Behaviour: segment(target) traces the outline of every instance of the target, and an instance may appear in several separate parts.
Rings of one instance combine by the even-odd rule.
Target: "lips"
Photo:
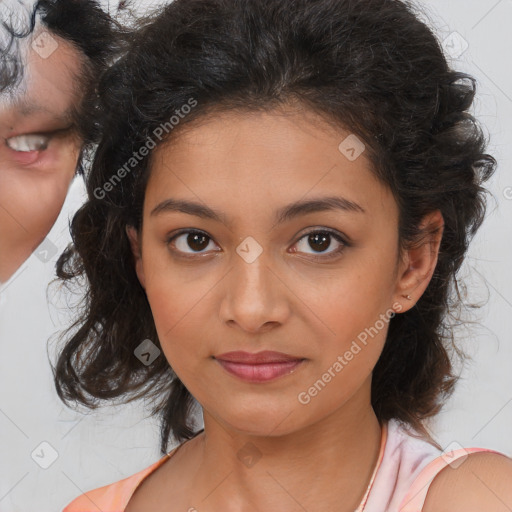
[[[280,377],[294,372],[297,368],[301,366],[305,359],[278,352],[268,351],[264,351],[254,354],[246,352],[238,351],[225,353],[215,357],[220,366],[230,374],[242,380],[254,383],[271,381]]]
[[[258,364],[283,363],[302,361],[303,358],[293,356],[283,353],[271,351],[264,351],[256,353],[251,353],[240,351],[234,351],[215,356],[216,359],[234,363],[249,364],[253,365]]]

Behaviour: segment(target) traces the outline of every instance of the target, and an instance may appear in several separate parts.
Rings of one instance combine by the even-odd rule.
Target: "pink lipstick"
[[[221,354],[214,357],[223,368],[231,374],[250,382],[265,382],[293,372],[305,359],[299,358],[282,353],[270,351],[263,351],[255,354],[239,351]]]

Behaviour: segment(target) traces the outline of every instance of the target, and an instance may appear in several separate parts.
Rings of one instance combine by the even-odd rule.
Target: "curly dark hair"
[[[102,9],[98,0],[39,0],[31,5],[20,2],[10,8],[5,8],[0,14],[0,94],[12,94],[24,77],[25,68],[22,58],[20,44],[33,33],[38,21],[52,34],[57,35],[73,45],[82,57],[82,68],[76,84],[82,92],[80,104],[75,106],[72,113],[74,124],[83,143],[77,173],[84,175],[83,162],[92,155],[94,146],[99,140],[100,132],[97,120],[99,115],[96,86],[100,76],[124,49],[131,32]]]
[[[391,319],[384,348],[372,374],[372,406],[380,422],[395,418],[431,439],[424,420],[438,413],[457,381],[450,352],[464,355],[456,346],[448,318],[463,303],[456,275],[472,238],[484,219],[486,208],[484,182],[493,174],[497,161],[485,152],[487,140],[477,120],[469,113],[477,88],[473,76],[450,69],[438,38],[420,18],[416,5],[398,0],[177,0],[141,21],[130,48],[103,77],[99,90],[105,116],[102,120],[103,135],[87,180],[88,200],[76,214],[71,225],[73,242],[58,260],[57,275],[64,282],[84,278],[86,290],[77,320],[69,330],[54,370],[56,390],[65,403],[73,400],[95,409],[100,401],[121,397],[125,403],[145,396],[156,400],[152,413],[161,415],[161,452],[165,454],[171,434],[179,441],[193,437],[195,427],[190,415],[194,399],[162,356],[146,367],[134,355],[135,348],[146,338],[160,346],[148,299],[136,276],[133,258],[125,228],[132,225],[140,230],[145,188],[150,170],[149,158],[140,159],[120,180],[118,170],[155,135],[157,128],[192,99],[198,105],[182,118],[177,130],[169,131],[164,140],[174,137],[185,125],[212,112],[267,110],[294,100],[358,136],[365,144],[375,174],[392,192],[399,208],[399,246],[406,250],[423,237],[420,224],[425,215],[439,209],[445,219],[437,266],[426,290],[413,308]]]

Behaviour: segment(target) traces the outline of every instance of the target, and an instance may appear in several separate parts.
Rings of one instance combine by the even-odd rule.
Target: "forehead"
[[[304,112],[276,113],[270,111],[254,114],[218,114],[209,119],[193,121],[173,141],[158,147],[153,154],[150,165],[150,173],[146,194],[146,211],[170,197],[193,199],[212,205],[212,198],[222,198],[218,207],[232,206],[234,212],[265,212],[301,198],[332,195],[340,195],[370,212],[384,209],[394,215],[394,200],[389,190],[375,176],[370,160],[363,153],[355,160],[348,159],[339,148],[350,132],[330,125]]]
[[[369,176],[371,164],[364,153],[352,163],[343,157],[339,149],[340,143],[352,132],[340,124],[336,126],[321,115],[299,104],[295,103],[264,111],[215,111],[197,118],[181,127],[166,141],[155,149],[151,162],[152,171],[158,169],[165,173],[176,158],[181,163],[209,176],[209,168],[204,164],[217,165],[218,169],[233,178],[240,176],[239,172],[244,168],[257,171],[298,168],[308,169],[314,174],[321,173],[322,169],[318,168],[318,162],[337,164],[344,164],[354,171],[368,171]],[[230,160],[234,166],[227,167],[223,164]],[[173,159],[169,160],[168,155],[172,155]],[[198,165],[203,158],[203,164]]]
[[[0,93],[0,115],[5,123],[12,124],[8,117],[22,121],[27,118],[34,119],[49,119],[57,122],[70,120],[70,116],[74,108],[80,99],[81,91],[79,80],[83,64],[83,56],[71,43],[50,32],[37,21],[33,32],[22,38],[15,39],[15,44],[11,49],[11,57],[16,59],[23,74],[14,86]]]

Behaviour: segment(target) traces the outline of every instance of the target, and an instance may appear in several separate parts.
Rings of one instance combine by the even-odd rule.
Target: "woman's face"
[[[341,133],[308,112],[224,114],[189,125],[172,144],[155,149],[145,199],[141,239],[128,229],[135,255],[141,243],[142,256],[137,262],[138,276],[147,293],[163,351],[174,371],[207,413],[225,425],[247,433],[278,435],[305,427],[341,408],[370,409],[371,372],[383,348],[390,317],[410,306],[402,295],[412,292],[414,277],[404,272],[407,262],[398,264],[398,207],[390,191],[374,177],[362,147],[347,133]],[[233,374],[219,360],[219,355],[234,351],[248,352],[277,351],[303,361],[294,365],[279,365],[258,371],[252,366],[230,365],[249,376],[257,374],[264,380],[252,381]],[[289,208],[292,204],[319,201],[316,206]],[[275,368],[290,372],[265,380]],[[328,197],[332,202],[318,207]],[[205,213],[215,211],[219,219]]]
[[[77,87],[74,76],[80,74],[83,58],[70,43],[45,31],[38,31],[30,38],[22,40],[23,53],[19,57],[24,70],[24,79],[12,95],[5,92],[0,95],[0,283],[6,281],[44,239],[57,219],[75,173],[81,145],[72,120],[72,112],[78,105],[82,93]]]

